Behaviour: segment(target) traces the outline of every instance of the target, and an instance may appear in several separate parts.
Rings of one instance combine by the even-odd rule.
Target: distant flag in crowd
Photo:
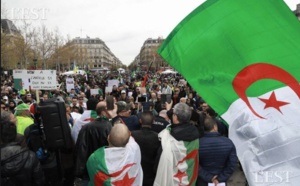
[[[76,74],[78,70],[78,66],[74,65],[74,74]]]
[[[133,71],[131,74],[132,77],[135,77],[136,75],[136,71]]]
[[[76,143],[78,135],[82,127],[88,123],[93,121],[97,118],[97,114],[96,111],[92,110],[85,110],[79,119],[76,120],[72,129],[72,130],[71,134],[74,141]]]
[[[300,84],[300,22],[283,1],[265,0],[250,0],[246,1],[228,0],[208,0],[196,9],[180,22],[157,51],[167,62],[184,76],[190,84],[229,124],[229,136],[236,145],[238,156],[250,186],[263,185],[298,185],[300,181],[300,173],[299,169],[300,161]]]

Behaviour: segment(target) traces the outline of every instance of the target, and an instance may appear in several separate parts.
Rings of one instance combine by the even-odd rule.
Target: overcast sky
[[[43,23],[51,30],[58,28],[60,32],[66,39],[68,34],[71,38],[89,36],[91,39],[97,37],[103,40],[113,53],[126,65],[130,64],[138,54],[144,42],[147,38],[156,38],[160,37],[165,38],[180,21],[205,0],[85,0],[1,0],[4,4],[8,18],[13,18],[18,19],[23,15],[22,11],[27,14],[27,18],[32,19],[34,24],[39,25]],[[296,4],[300,3],[300,0],[284,0],[292,10],[296,10]]]

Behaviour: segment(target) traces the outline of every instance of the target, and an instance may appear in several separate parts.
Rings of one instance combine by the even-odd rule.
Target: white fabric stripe
[[[233,141],[237,149],[238,156],[241,162],[248,181],[251,186],[266,186],[270,185],[274,186],[281,185],[298,185],[300,181],[300,101],[296,94],[288,87],[284,87],[274,91],[278,101],[288,102],[289,104],[280,107],[281,113],[277,110],[273,108],[264,108],[266,104],[257,98],[261,98],[268,99],[272,92],[269,92],[256,98],[249,98],[250,104],[256,112],[266,119],[257,118],[250,110],[244,102],[240,99],[234,102],[222,116],[229,123],[229,136]]]

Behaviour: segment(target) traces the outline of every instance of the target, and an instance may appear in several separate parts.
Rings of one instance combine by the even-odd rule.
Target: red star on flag
[[[114,182],[111,183],[115,186],[131,186],[135,180],[135,177],[129,178],[128,171],[125,176],[124,176],[122,180],[118,180]]]
[[[280,107],[286,105],[290,103],[287,102],[279,101],[276,99],[276,95],[275,95],[274,91],[273,91],[269,98],[270,99],[259,98],[260,100],[266,104],[264,108],[264,109],[272,107],[276,109],[281,113],[282,113],[280,109]]]
[[[178,168],[178,172],[173,176],[176,177],[179,179],[179,183],[182,183],[182,178],[188,175],[184,172],[181,172]]]

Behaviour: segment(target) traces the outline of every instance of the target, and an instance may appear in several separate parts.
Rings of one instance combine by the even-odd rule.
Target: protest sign
[[[74,89],[74,78],[66,78],[66,86],[67,92],[71,92],[71,89]]]

